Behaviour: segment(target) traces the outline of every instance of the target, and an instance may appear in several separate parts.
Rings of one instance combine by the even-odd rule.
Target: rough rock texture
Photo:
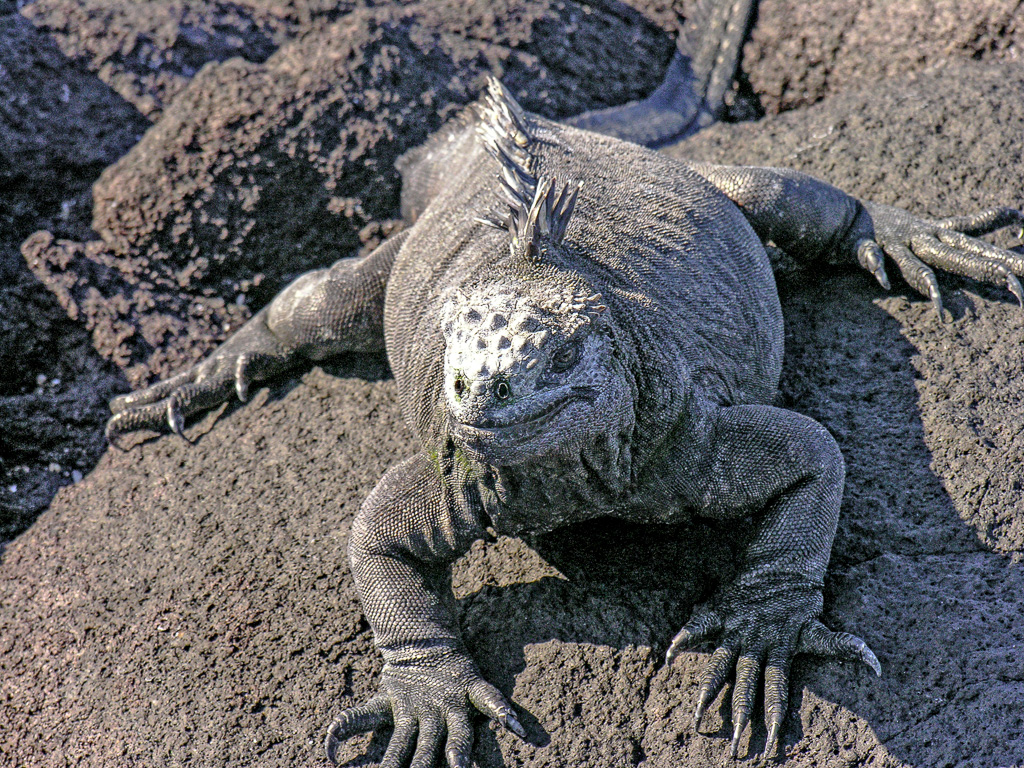
[[[1021,61],[1024,56],[1024,6],[1017,0],[936,0],[932,2],[897,2],[893,0],[864,0],[855,3],[811,2],[804,0],[763,0],[759,4],[760,23],[756,25],[744,52],[744,70],[769,115],[814,103],[827,95],[872,82],[898,82],[910,75],[952,60]]]
[[[356,10],[387,5],[423,6],[422,0],[287,0],[242,0],[238,1],[206,0],[184,4],[178,0],[154,0],[139,4],[121,0],[37,0],[25,7],[24,13],[36,27],[50,34],[68,57],[83,64],[154,122],[205,64],[239,57],[251,63],[263,63],[282,46],[315,33],[327,33],[335,22]],[[538,48],[531,26],[546,16],[549,24],[561,15],[558,4],[547,2],[491,2],[467,4],[450,0],[430,2],[429,24],[461,36],[518,47],[543,58],[547,54]],[[682,2],[635,0],[629,3],[669,31],[676,30],[675,12],[683,12]],[[632,25],[636,23],[619,3],[600,1],[583,4],[598,17],[618,16]],[[586,20],[579,31],[590,36],[602,20]]]
[[[72,481],[72,472],[88,472],[104,448],[101,434],[104,400],[124,388],[123,377],[94,351],[87,333],[69,317],[53,295],[33,277],[19,252],[21,243],[36,227],[72,235],[85,235],[91,201],[87,190],[100,172],[126,152],[143,135],[148,123],[133,107],[83,69],[67,61],[53,41],[16,12],[15,3],[0,5],[0,306],[0,541],[8,539],[26,527],[52,498],[58,487]]]
[[[281,44],[316,29],[322,29],[342,15],[365,3],[324,0],[281,2],[181,2],[177,0],[160,0],[137,3],[107,0],[76,2],[70,0],[39,0],[26,6],[23,13],[39,29],[49,34],[68,58],[82,63],[153,121],[206,63],[240,57],[251,62],[264,62]]]
[[[329,27],[282,48],[261,65],[237,58],[203,69],[130,153],[105,171],[94,188],[94,228],[102,239],[85,242],[55,240],[49,232],[36,233],[22,250],[35,276],[52,290],[71,316],[89,327],[97,350],[123,368],[134,385],[193,361],[249,316],[248,304],[260,306],[294,275],[356,251],[362,243],[376,244],[397,206],[398,176],[393,162],[404,149],[416,145],[478,91],[486,72],[499,70],[528,107],[558,116],[634,98],[655,86],[671,53],[671,39],[624,5],[609,9],[541,1],[523,5],[513,14],[501,2],[462,10],[456,3],[353,11]]]
[[[383,361],[351,358],[302,376],[189,428],[195,446],[167,436],[124,453],[108,451],[82,482],[63,489],[34,526],[0,553],[0,765],[321,765],[320,740],[333,713],[372,692],[379,665],[349,577],[345,554],[350,518],[386,467],[412,450]],[[788,276],[782,283],[788,338],[782,402],[827,424],[844,449],[849,476],[826,600],[828,621],[866,637],[886,668],[881,681],[852,667],[798,660],[783,744],[793,766],[1024,766],[1024,571],[1024,372],[1020,349],[1024,316],[1006,293],[949,277],[941,280],[956,321],[945,324],[902,283],[889,297],[863,273]],[[116,320],[127,323],[129,362],[138,376],[173,366],[172,346],[188,358],[207,348],[223,326],[185,314],[193,297],[232,321],[235,294],[263,302],[272,283],[315,259],[332,259],[378,237],[394,214],[393,190],[326,186],[329,167],[353,179],[394,178],[385,163],[428,126],[408,126],[409,116],[437,121],[444,105],[416,103],[427,90],[465,100],[472,89],[421,71],[406,91],[375,53],[330,63],[333,42],[280,48],[263,64],[236,59],[201,70],[131,154],[111,169],[97,188],[97,220],[125,229],[123,251],[60,215],[62,196],[22,198],[5,240],[41,228],[26,250],[53,295],[10,258],[0,265],[18,280],[1,293],[0,334],[14,328],[25,350],[2,368],[46,373],[46,384],[23,376],[0,408],[25,395],[45,411],[0,412],[0,460],[14,434],[57,441],[75,402],[98,425],[102,389],[125,385],[91,348],[81,324],[106,317],[103,298],[123,294],[126,309],[90,336],[107,357],[116,357]],[[727,765],[728,711],[712,709],[700,738],[689,731],[702,654],[687,654],[669,671],[661,661],[669,638],[732,560],[731,530],[641,528],[603,522],[568,530],[529,546],[510,540],[475,547],[454,574],[468,638],[487,675],[514,697],[532,739],[528,746],[480,725],[476,758],[485,766]],[[719,126],[676,150],[702,159],[784,165],[808,170],[863,196],[937,214],[1001,204],[1024,206],[1024,69],[1008,62],[937,69],[910,82],[872,84],[753,125]],[[553,111],[628,97],[638,67],[628,30],[638,29],[668,52],[667,40],[618,4],[594,2],[578,30],[597,18],[621,76],[589,59],[572,59],[585,44],[554,23],[516,26],[530,34],[515,44],[492,5],[476,3],[460,32],[455,1],[433,17],[362,27],[363,42],[392,43],[402,63],[478,47],[459,64],[475,75],[499,63],[519,89],[540,73],[592,90],[533,92],[533,104]],[[249,221],[228,165],[257,154],[288,162],[292,175],[250,168],[261,200],[280,194],[260,215],[275,217],[289,190],[321,202],[295,202],[296,213],[320,210],[307,255],[292,241],[299,226],[283,229],[276,245],[261,224],[229,231],[226,260],[203,265],[190,248],[217,242],[220,231],[184,214],[187,200]],[[351,91],[376,76],[397,99],[371,110],[351,104]],[[382,756],[383,740],[353,741],[343,756],[355,766]],[[769,15],[765,0],[758,34],[784,37],[792,18]],[[53,365],[77,376],[78,400],[61,400]],[[337,151],[313,143],[343,129],[360,138]],[[380,202],[373,208],[314,207],[355,195]],[[245,252],[254,230],[282,261]],[[757,64],[779,78],[803,65],[791,59]],[[250,256],[269,275],[261,286],[244,285]],[[258,110],[285,104],[294,123],[275,123]],[[190,131],[206,143],[190,154],[179,141]],[[565,64],[546,64],[533,47],[539,41]],[[141,208],[126,219],[111,206],[118,198]],[[148,342],[141,330],[164,323],[172,330]],[[76,195],[92,181],[84,169],[74,177]],[[51,81],[83,70],[66,61]],[[21,503],[22,496],[0,489],[0,503]],[[43,309],[18,315],[26,295]],[[98,124],[82,117],[83,135],[97,136]],[[749,744],[757,752],[766,736],[758,726]],[[80,314],[70,323],[52,296]],[[43,118],[39,130],[72,130]],[[326,230],[348,239],[332,250]],[[356,11],[361,24],[381,9]]]

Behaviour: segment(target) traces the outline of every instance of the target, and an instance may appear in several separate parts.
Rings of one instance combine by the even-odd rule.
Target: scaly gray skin
[[[886,286],[885,256],[942,311],[933,267],[1006,286],[1021,300],[1022,257],[969,237],[1024,220],[1010,208],[937,222],[855,199],[828,185],[793,171],[677,162],[642,147],[524,113],[496,81],[482,100],[403,161],[403,208],[410,225],[370,255],[301,276],[202,363],[170,380],[113,400],[108,435],[168,424],[180,433],[184,419],[294,365],[346,350],[387,349],[405,413],[422,449],[387,472],[354,520],[350,541],[351,570],[385,663],[377,697],[340,715],[327,732],[328,757],[352,734],[390,724],[395,727],[382,766],[430,766],[442,747],[451,767],[470,764],[473,708],[524,736],[507,699],[482,677],[462,642],[450,586],[450,566],[478,538],[539,532],[599,516],[659,522],[753,518],[755,529],[737,576],[696,610],[668,648],[668,663],[682,650],[711,640],[719,643],[700,684],[695,726],[734,670],[732,755],[736,754],[763,673],[768,756],[775,752],[788,698],[788,668],[796,652],[864,662],[880,674],[880,664],[863,640],[821,624],[822,586],[837,522],[845,466],[836,444],[821,424],[772,405],[782,363],[782,318],[766,243],[803,262],[860,263]]]

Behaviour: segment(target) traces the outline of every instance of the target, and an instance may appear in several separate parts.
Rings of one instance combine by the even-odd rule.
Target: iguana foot
[[[864,211],[851,227],[850,241],[860,264],[874,275],[881,285],[888,289],[889,283],[884,266],[885,255],[893,260],[908,283],[916,290],[931,299],[940,317],[944,319],[941,295],[933,268],[948,271],[986,283],[1005,286],[1024,307],[1024,291],[1017,275],[1024,276],[1024,256],[998,247],[974,237],[1011,225],[1022,225],[1024,214],[1011,208],[993,208],[975,214],[938,220],[920,218],[898,208],[872,203],[863,203]]]
[[[325,751],[332,764],[336,764],[338,746],[348,737],[391,724],[394,728],[380,768],[432,768],[443,740],[448,765],[452,768],[468,768],[471,762],[473,731],[470,720],[471,706],[525,740],[526,735],[511,706],[499,690],[482,678],[471,660],[459,651],[447,649],[439,653],[403,662],[389,662],[385,664],[380,684],[381,694],[362,705],[346,710],[329,726],[325,740]]]
[[[818,619],[822,609],[821,589],[813,585],[753,586],[724,588],[708,603],[698,607],[686,625],[675,637],[666,655],[669,665],[681,651],[717,639],[719,643],[702,677],[694,717],[694,728],[698,731],[706,709],[717,696],[735,668],[735,681],[731,701],[733,730],[730,752],[732,759],[737,758],[741,738],[750,720],[762,671],[764,676],[764,708],[768,735],[763,756],[767,759],[775,754],[788,703],[789,673],[792,657],[799,652],[865,663],[880,676],[881,667],[875,655],[863,640],[851,634],[828,630]]]
[[[212,408],[229,399],[233,393],[245,402],[251,383],[275,376],[288,367],[288,352],[266,327],[260,312],[204,360],[185,371],[151,386],[113,399],[110,404],[112,415],[105,428],[106,438],[115,446],[118,435],[142,429],[162,431],[165,427],[184,438],[183,428],[186,418],[196,413]]]

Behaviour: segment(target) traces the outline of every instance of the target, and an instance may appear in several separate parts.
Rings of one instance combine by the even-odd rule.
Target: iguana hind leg
[[[898,208],[857,199],[828,184],[800,172],[775,168],[721,166],[694,162],[686,164],[706,178],[738,206],[763,242],[773,244],[795,260],[843,264],[858,263],[874,275],[883,288],[890,288],[884,262],[888,256],[911,287],[931,300],[943,318],[942,299],[935,270],[947,271],[985,283],[1003,286],[1024,306],[1024,290],[1017,276],[1024,276],[1024,255],[997,247],[974,237],[1011,225],[1022,227],[1024,213],[1011,208],[991,208],[978,213],[939,219],[918,216]]]
[[[677,41],[677,48],[661,85],[645,99],[614,107],[587,112],[562,121],[574,126],[655,148],[686,137],[720,119],[725,111],[725,101],[739,66],[742,50],[756,7],[756,0],[702,0],[696,4]]]
[[[186,417],[221,404],[235,394],[244,402],[251,384],[270,379],[306,360],[316,360],[345,351],[366,352],[383,349],[383,312],[385,287],[394,259],[406,236],[404,231],[389,239],[371,254],[361,259],[341,259],[329,268],[309,272],[296,279],[225,342],[202,361],[171,378],[112,400],[110,406],[113,415],[106,425],[106,437],[113,443],[118,435],[139,429],[162,430],[167,427],[181,435]]]

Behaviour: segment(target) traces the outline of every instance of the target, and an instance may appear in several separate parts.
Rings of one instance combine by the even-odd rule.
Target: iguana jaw
[[[516,415],[504,413],[497,419],[484,417],[473,423],[452,421],[453,437],[469,453],[489,464],[516,464],[559,447],[560,437],[576,423],[581,415],[580,411],[590,406],[597,397],[596,392],[578,390],[590,388],[569,387],[558,393],[558,398],[547,398],[544,404],[530,410],[519,409]]]

